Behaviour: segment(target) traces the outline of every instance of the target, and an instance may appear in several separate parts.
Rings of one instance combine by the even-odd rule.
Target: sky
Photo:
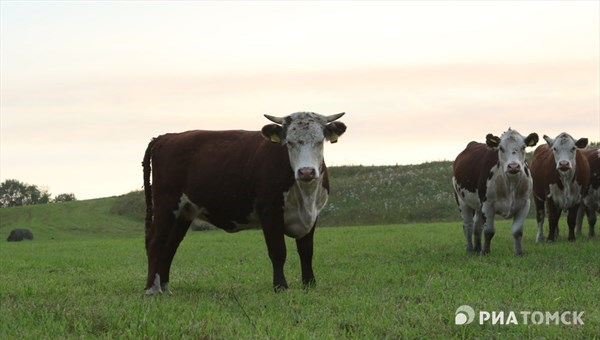
[[[591,1],[245,1],[5,1],[0,1],[0,181],[14,179],[44,188],[54,195],[73,192],[79,200],[119,195],[143,188],[141,160],[150,138],[169,132],[236,129],[257,130],[270,123],[263,114],[283,116],[299,111],[311,111],[326,115],[347,112],[340,120],[349,127],[337,144],[325,146],[325,158],[328,165],[389,165],[451,160],[472,140],[484,142],[486,133],[500,135],[510,127],[526,135],[532,132],[553,137],[564,131],[577,138],[586,137],[591,141],[600,141],[600,1]]]

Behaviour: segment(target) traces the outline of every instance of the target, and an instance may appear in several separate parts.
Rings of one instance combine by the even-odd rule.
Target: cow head
[[[535,146],[539,139],[538,135],[536,133],[532,133],[525,137],[516,131],[509,128],[509,130],[503,133],[500,138],[489,133],[486,137],[486,143],[489,147],[498,151],[498,160],[500,165],[502,166],[503,172],[509,175],[516,175],[524,171],[525,163],[525,151],[526,147]]]
[[[553,153],[556,165],[556,169],[563,173],[569,172],[573,169],[575,169],[576,161],[576,152],[577,148],[585,148],[588,143],[588,138],[583,138],[576,140],[568,134],[563,132],[553,139],[545,135],[543,137],[550,147]]]
[[[277,124],[268,124],[262,128],[262,134],[273,142],[287,146],[291,166],[297,180],[308,182],[320,177],[323,163],[323,146],[324,140],[328,140],[332,143],[336,143],[338,138],[345,132],[346,128],[345,123],[333,122],[341,117],[345,114],[341,113],[329,116],[323,116],[315,113],[307,112],[298,112],[282,118],[266,115],[264,117]]]

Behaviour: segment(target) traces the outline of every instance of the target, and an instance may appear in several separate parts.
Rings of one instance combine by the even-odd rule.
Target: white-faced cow
[[[283,271],[286,258],[285,235],[295,238],[301,263],[302,283],[307,286],[315,283],[312,265],[314,230],[319,213],[327,201],[329,189],[327,173],[323,155],[325,139],[335,143],[347,128],[342,122],[334,122],[345,113],[326,116],[308,112],[298,112],[282,118],[264,115],[275,124],[265,125],[261,131],[193,131],[162,135],[150,141],[143,160],[146,207],[146,249],[148,264],[146,294],[168,292],[169,274],[174,255],[192,220],[199,218],[231,233],[250,228],[262,228],[273,269],[273,283],[275,290],[289,288]]]
[[[583,199],[578,212],[576,224],[576,234],[581,235],[582,231],[583,217],[587,214],[589,229],[589,237],[595,237],[596,212],[600,210],[600,149],[594,149],[588,149],[582,150],[586,158],[587,158],[590,170],[590,180],[587,195]]]
[[[589,167],[587,159],[579,149],[586,148],[588,141],[585,137],[577,140],[568,134],[563,132],[553,139],[545,135],[543,137],[547,143],[539,146],[534,152],[531,169],[534,182],[534,201],[536,209],[536,218],[538,226],[537,242],[543,241],[543,225],[545,217],[545,206],[547,201],[549,229],[547,241],[556,241],[558,234],[558,223],[562,211],[568,211],[567,222],[569,229],[568,241],[575,241],[575,228],[577,212],[582,198],[587,194],[589,179]]]
[[[486,254],[490,252],[491,241],[495,233],[494,218],[497,213],[505,218],[513,218],[512,232],[514,239],[514,255],[522,255],[521,243],[523,231],[523,224],[529,210],[532,185],[532,179],[527,165],[525,161],[525,149],[529,146],[535,146],[539,139],[537,134],[532,133],[525,137],[515,130],[510,129],[498,137],[491,134],[486,135],[486,144],[474,142],[469,143],[464,151],[459,154],[453,164],[453,186],[457,203],[460,209],[466,241],[467,254],[473,252]],[[485,238],[485,242],[482,249],[481,244],[482,227]],[[473,234],[475,241],[474,247],[472,239]]]

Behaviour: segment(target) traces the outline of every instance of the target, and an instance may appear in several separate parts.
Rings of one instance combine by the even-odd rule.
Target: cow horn
[[[284,121],[284,118],[277,117],[265,114],[264,115],[265,117],[271,121],[278,124],[283,125]]]
[[[332,122],[342,117],[345,113],[346,112],[341,112],[343,113],[340,113],[328,116],[325,117],[327,122],[328,123]]]

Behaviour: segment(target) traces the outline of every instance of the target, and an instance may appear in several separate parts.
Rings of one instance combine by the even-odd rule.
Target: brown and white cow
[[[459,154],[453,164],[453,186],[457,203],[461,212],[468,253],[474,252],[486,254],[490,252],[491,241],[495,233],[494,218],[497,213],[505,218],[513,218],[512,232],[514,239],[514,255],[522,255],[521,242],[522,238],[524,221],[529,211],[532,186],[532,180],[525,158],[525,149],[529,146],[535,146],[539,139],[537,134],[532,133],[525,137],[515,130],[510,129],[498,137],[491,134],[486,135],[486,144],[474,142],[469,143],[464,151]],[[482,249],[481,245],[482,226],[485,237],[485,242]],[[472,239],[473,233],[475,241],[474,247]]]
[[[342,122],[334,122],[345,113],[326,116],[308,112],[298,112],[282,118],[264,115],[275,124],[265,125],[261,131],[193,131],[162,135],[150,141],[143,160],[146,207],[146,249],[148,264],[146,294],[168,292],[169,274],[174,255],[192,220],[199,218],[231,233],[250,228],[262,228],[273,269],[273,285],[276,290],[289,288],[283,271],[286,258],[285,235],[295,238],[301,263],[302,282],[305,286],[316,283],[312,267],[314,231],[318,215],[327,201],[329,190],[328,177],[323,155],[325,139],[335,143],[347,128]]]
[[[538,243],[543,241],[543,225],[545,217],[545,206],[547,201],[549,229],[547,241],[556,241],[558,234],[558,223],[562,211],[568,211],[567,222],[569,229],[568,241],[575,241],[575,228],[577,213],[582,198],[587,194],[589,179],[589,167],[587,159],[579,149],[586,148],[588,141],[585,137],[576,141],[571,135],[563,132],[553,139],[545,135],[543,137],[547,143],[536,148],[533,157],[531,169],[534,183],[534,201],[536,209],[536,217],[538,228],[537,239]]]
[[[590,170],[590,180],[587,195],[583,199],[579,209],[576,222],[576,235],[582,235],[582,227],[584,215],[587,215],[589,228],[589,237],[595,237],[596,212],[600,210],[600,149],[590,148],[582,151],[587,159]]]

